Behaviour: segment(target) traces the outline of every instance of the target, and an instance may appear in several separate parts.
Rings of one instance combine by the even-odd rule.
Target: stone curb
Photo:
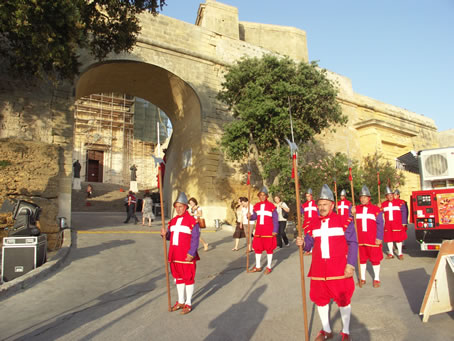
[[[66,229],[64,232],[64,241],[61,248],[51,259],[41,266],[11,281],[2,283],[0,286],[0,301],[20,291],[31,287],[47,277],[50,274],[58,269],[62,264],[65,259],[66,259],[75,240],[76,236],[76,231],[71,229]]]

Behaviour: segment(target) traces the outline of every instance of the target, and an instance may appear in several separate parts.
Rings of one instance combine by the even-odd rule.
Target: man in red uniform
[[[393,251],[393,243],[396,242],[397,252],[397,256],[399,260],[403,260],[402,247],[402,243],[407,237],[407,224],[408,212],[405,201],[398,199],[399,200],[394,199],[394,194],[387,186],[386,193],[386,198],[387,200],[382,203],[381,207],[384,213],[385,222],[384,235],[384,242],[387,243],[388,249],[387,259],[391,259],[394,258]]]
[[[394,195],[394,199],[398,201],[399,201],[400,204],[399,204],[402,208],[402,203],[404,206],[405,207],[401,209],[403,216],[403,221],[408,222],[408,206],[406,201],[400,198],[400,193],[399,189],[395,189],[393,193]],[[403,241],[402,244],[402,248],[404,249],[406,248],[405,243],[405,241]],[[407,225],[404,225],[406,231],[408,230]]]
[[[364,185],[360,193],[360,199],[361,205],[352,208],[352,213],[356,215],[359,251],[360,255],[360,264],[361,284],[366,284],[365,276],[366,274],[367,261],[369,260],[372,265],[374,273],[373,287],[376,288],[380,287],[380,280],[379,276],[380,272],[380,263],[383,258],[382,246],[384,229],[383,215],[379,207],[371,203],[371,195],[369,189]]]
[[[358,247],[354,225],[351,217],[343,218],[334,212],[334,195],[326,184],[322,188],[317,205],[320,216],[312,221],[306,230],[305,238],[297,237],[296,245],[303,246],[306,251],[313,247],[312,263],[308,275],[311,279],[310,290],[310,297],[317,307],[323,328],[316,337],[316,341],[331,339],[333,335],[329,320],[329,304],[333,299],[339,307],[343,326],[341,334],[343,340],[350,340],[349,326],[351,313],[351,299],[355,287],[353,276],[357,258]]]
[[[311,188],[310,188],[306,191],[305,195],[306,201],[305,203],[301,205],[301,211],[303,214],[303,231],[306,231],[306,229],[311,223],[313,219],[317,220],[319,215],[316,202],[313,199],[313,192]],[[311,254],[311,250],[305,251],[306,256]]]
[[[170,242],[168,255],[168,259],[172,275],[175,279],[178,295],[178,300],[171,309],[171,311],[182,309],[181,314],[186,314],[192,311],[192,305],[191,301],[194,290],[194,282],[196,271],[196,261],[200,259],[197,252],[200,235],[199,225],[196,219],[187,212],[188,204],[188,200],[185,193],[181,192],[174,204],[177,215],[169,221],[167,233],[162,227],[161,235],[166,237]],[[186,290],[186,300],[183,298]]]
[[[347,199],[346,198],[346,192],[344,188],[341,192],[340,197],[342,199],[338,202],[337,211],[338,214],[343,217],[348,217],[349,215],[349,211],[351,207],[352,206],[350,201]]]
[[[278,214],[275,205],[268,201],[268,190],[264,186],[258,194],[258,196],[260,201],[254,205],[252,215],[250,216],[250,220],[256,220],[255,232],[252,246],[255,252],[256,260],[256,265],[250,272],[261,272],[261,255],[264,250],[267,254],[267,266],[265,270],[265,274],[271,273],[271,267],[273,252],[277,245],[276,236],[279,229]]]
[[[310,220],[317,218],[318,216],[317,204],[316,203],[314,199],[313,201],[313,192],[311,188],[309,188],[305,194],[306,201],[301,207],[302,212],[304,215],[304,226],[308,225]]]

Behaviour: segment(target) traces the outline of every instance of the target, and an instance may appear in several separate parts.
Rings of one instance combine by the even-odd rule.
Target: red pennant
[[[292,165],[292,176],[291,176],[293,180],[295,177],[295,167],[296,161],[294,161]],[[293,160],[296,160],[296,154],[293,154]]]
[[[377,172],[377,177],[378,185],[382,184],[381,183],[380,181],[379,172]]]
[[[349,168],[349,181],[352,181],[353,180],[352,173],[352,168]]]
[[[247,185],[250,185],[250,177],[251,173],[252,172],[248,171],[247,180]]]

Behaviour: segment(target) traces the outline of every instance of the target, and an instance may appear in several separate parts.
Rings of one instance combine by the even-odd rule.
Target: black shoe
[[[126,224],[129,222],[127,221],[122,222],[125,224]]]

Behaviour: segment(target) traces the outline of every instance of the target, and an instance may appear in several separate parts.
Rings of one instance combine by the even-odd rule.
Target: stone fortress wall
[[[246,193],[245,175],[240,164],[227,162],[220,151],[217,142],[221,135],[223,125],[231,120],[231,115],[215,98],[220,89],[226,67],[244,56],[260,56],[266,53],[287,55],[298,61],[308,61],[306,32],[295,28],[238,21],[238,9],[213,0],[207,0],[199,9],[194,25],[161,15],[155,17],[149,14],[141,15],[142,31],[135,49],[129,54],[110,55],[106,61],[99,63],[82,54],[81,74],[74,84],[65,84],[55,87],[50,84],[40,83],[34,88],[22,86],[21,82],[9,78],[4,72],[0,72],[0,138],[12,138],[35,141],[58,147],[60,151],[58,161],[58,199],[59,215],[71,216],[71,191],[74,114],[74,103],[77,98],[95,93],[110,92],[124,93],[145,99],[161,108],[172,121],[173,133],[168,149],[164,197],[167,214],[171,214],[171,205],[179,190],[196,197],[204,208],[207,224],[214,225],[214,219],[231,220],[233,214],[229,204],[237,197]],[[347,139],[351,157],[360,158],[379,149],[392,163],[396,157],[409,151],[438,147],[438,133],[434,121],[428,118],[356,93],[347,77],[330,72],[329,76],[339,85],[339,101],[345,114],[349,117],[349,123],[334,134],[319,137],[330,151],[346,151]],[[420,185],[417,176],[408,174],[407,183],[403,191],[403,198]],[[253,185],[260,187],[261,180],[255,175],[252,179]]]

